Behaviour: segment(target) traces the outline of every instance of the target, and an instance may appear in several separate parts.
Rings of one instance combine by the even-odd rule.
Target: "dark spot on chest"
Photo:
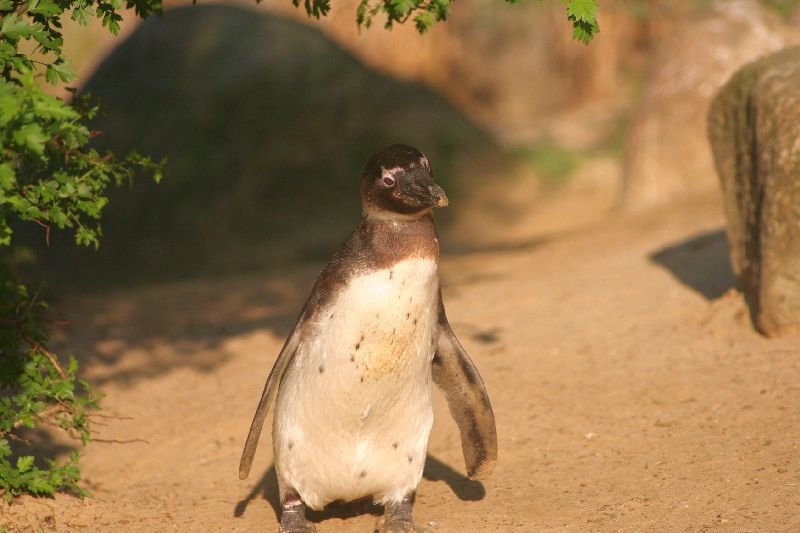
[[[389,280],[392,280],[393,278],[393,270],[390,270],[389,273]]]
[[[323,374],[325,370],[324,367],[324,365],[319,365],[318,370],[320,374]]]
[[[288,449],[291,450],[292,450],[292,449],[294,445],[294,443],[290,441],[289,441],[287,445]]]
[[[394,449],[397,449],[399,445],[397,442],[395,442],[392,444],[392,448]]]
[[[409,319],[410,317],[410,312],[408,313],[406,313],[406,318]]]
[[[355,362],[355,357],[356,356],[352,355],[350,357],[350,362]]]
[[[408,455],[407,458],[409,464],[411,464],[413,460],[413,456],[412,455]]]
[[[360,474],[359,473],[359,477],[363,479],[364,478],[367,476],[367,472],[366,470],[362,470]]]
[[[413,325],[415,325],[415,327],[418,323],[418,319],[415,318],[413,321]]]

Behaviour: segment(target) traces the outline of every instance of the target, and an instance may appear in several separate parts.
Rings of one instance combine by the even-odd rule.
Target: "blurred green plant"
[[[671,0],[630,0],[620,5],[625,9],[633,13],[638,17],[642,19],[649,17],[656,17],[663,14],[665,11],[676,10],[684,10],[688,9],[702,12],[710,10],[713,4],[712,0],[694,0],[685,3],[675,2]],[[760,3],[773,10],[782,17],[787,18],[789,17],[800,8],[800,0],[759,0]]]
[[[516,156],[532,165],[538,175],[547,183],[558,185],[564,184],[570,179],[581,163],[585,155],[578,151],[568,149],[549,139],[545,139],[536,143],[517,149]]]
[[[800,9],[800,0],[762,0],[765,4],[778,12],[782,17],[789,17],[793,13]]]
[[[30,442],[16,433],[19,428],[32,428],[41,423],[62,429],[85,445],[90,440],[89,411],[98,408],[96,395],[85,381],[75,378],[78,366],[74,357],[70,357],[66,369],[46,346],[48,340],[47,323],[42,314],[47,306],[34,294],[29,294],[28,288],[18,283],[5,270],[0,276],[0,351],[2,357],[0,364],[0,472],[0,491],[7,501],[24,492],[48,495],[61,488],[69,488],[78,493],[83,493],[77,485],[80,476],[78,466],[78,453],[73,451],[66,463],[60,464],[54,459],[44,459],[44,467],[36,466],[34,455],[21,455],[12,461],[11,439],[23,446],[30,446]]]
[[[356,21],[359,26],[370,27],[376,15],[381,14],[385,16],[384,28],[390,29],[396,24],[402,24],[412,19],[419,33],[426,33],[436,22],[445,21],[450,13],[453,0],[360,0],[356,13]],[[596,17],[599,5],[597,0],[558,0],[566,5],[567,19],[572,25],[574,39],[587,44],[600,29]],[[328,14],[331,4],[331,0],[303,0],[303,5],[308,15],[317,18]],[[291,0],[295,6],[299,6],[302,0]],[[512,5],[522,0],[505,0]]]
[[[139,17],[161,12],[161,2],[153,0],[26,0],[0,0],[0,151],[0,251],[7,252],[12,244],[14,221],[32,222],[40,226],[47,241],[52,228],[72,230],[76,244],[98,247],[101,234],[99,219],[107,202],[106,189],[112,184],[122,184],[141,171],[160,180],[162,165],[134,152],[122,158],[110,153],[100,153],[89,145],[96,134],[86,124],[98,111],[80,98],[70,104],[43,91],[40,81],[54,85],[75,81],[75,73],[62,51],[61,18],[68,15],[82,25],[97,17],[111,33],[119,32],[122,8],[133,8]],[[74,452],[66,462],[36,457],[21,430],[46,426],[59,428],[85,445],[90,439],[89,411],[98,408],[96,396],[86,382],[76,378],[78,365],[73,357],[64,366],[59,357],[47,348],[49,323],[44,314],[47,305],[28,287],[18,281],[9,269],[0,267],[0,493],[8,500],[24,492],[49,495],[64,487],[79,491],[78,452]]]

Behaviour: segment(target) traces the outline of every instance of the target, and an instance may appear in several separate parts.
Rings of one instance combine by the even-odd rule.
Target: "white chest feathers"
[[[315,317],[279,387],[273,435],[279,481],[294,488],[313,509],[337,499],[348,500],[369,496],[379,500],[399,499],[415,488],[422,473],[428,437],[432,426],[431,373],[430,364],[434,351],[439,286],[436,261],[427,259],[412,259],[352,279]]]
[[[345,352],[359,368],[366,379],[380,379],[395,375],[400,379],[407,379],[411,368],[430,361],[432,333],[435,324],[437,308],[438,280],[436,264],[433,260],[414,259],[401,262],[391,268],[377,271],[353,279],[350,283],[322,314],[318,325],[319,337],[318,349],[329,354]]]

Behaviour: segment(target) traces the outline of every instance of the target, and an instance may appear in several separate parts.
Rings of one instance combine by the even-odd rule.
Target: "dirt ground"
[[[796,339],[767,340],[755,333],[729,267],[718,198],[709,197],[649,213],[605,216],[580,229],[536,231],[536,224],[473,248],[443,253],[441,274],[448,313],[455,330],[484,377],[497,417],[500,458],[492,478],[481,483],[465,479],[457,429],[439,395],[428,461],[415,508],[417,521],[444,532],[545,531],[800,531],[800,342]],[[243,442],[266,376],[320,266],[313,265],[255,275],[66,298],[72,325],[63,333],[68,349],[88,355],[83,364],[88,378],[105,393],[104,414],[98,437],[127,443],[92,442],[83,455],[83,470],[92,499],[61,495],[53,499],[24,498],[0,509],[10,531],[277,531],[276,490],[268,431],[263,439],[250,479],[240,482],[236,472]],[[312,515],[319,532],[368,532],[375,522],[375,510],[360,503]]]

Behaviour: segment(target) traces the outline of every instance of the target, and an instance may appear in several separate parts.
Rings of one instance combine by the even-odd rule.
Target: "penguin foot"
[[[284,511],[281,516],[280,533],[315,533],[316,531],[314,524],[306,520],[304,516],[299,516],[293,515]]]
[[[381,518],[376,525],[374,533],[433,533],[432,529],[418,525],[410,521],[400,520],[393,520],[385,521]]]
[[[387,503],[384,517],[379,520],[375,528],[375,533],[431,533],[432,529],[414,524],[412,517],[412,509],[414,498],[413,493],[396,503]]]
[[[282,510],[280,520],[280,533],[316,533],[316,528],[312,523],[306,520],[305,513],[305,505],[297,494],[292,491],[285,496],[282,505]]]
[[[308,521],[303,524],[295,524],[291,526],[285,527],[282,522],[279,531],[281,533],[316,533],[316,529],[314,525]]]

